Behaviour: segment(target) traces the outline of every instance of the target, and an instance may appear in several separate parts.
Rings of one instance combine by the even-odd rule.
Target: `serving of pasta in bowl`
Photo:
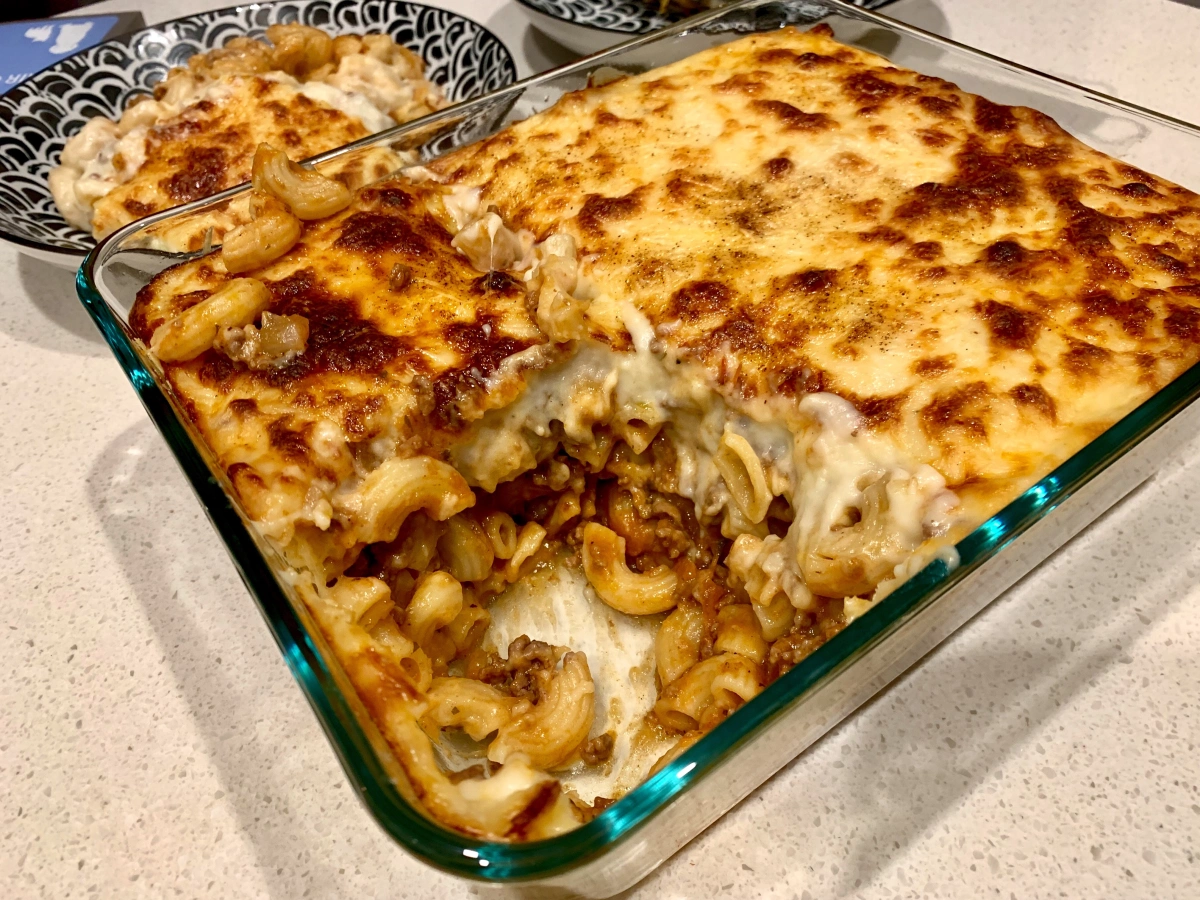
[[[835,0],[788,9],[812,28],[781,27],[775,4],[749,0],[610,54],[555,71],[303,165],[268,140],[255,147],[248,187],[128,226],[103,242],[81,270],[79,292],[191,480],[370,811],[399,843],[436,866],[492,884],[535,883],[544,893],[606,897],[631,885],[834,725],[1145,476],[1200,388],[1200,287],[1189,273],[1200,246],[1184,169],[1166,179],[1079,142],[1043,111],[965,91],[930,68],[931,47],[987,84],[1006,66]],[[225,231],[182,250],[163,238],[236,213]],[[385,146],[395,169],[351,186],[338,174],[372,159]],[[859,46],[882,27],[898,36],[890,61]],[[1060,85],[1059,103],[1098,111],[1108,102]],[[1133,109],[1158,136],[1200,137]],[[1171,246],[1156,239],[1170,217]]]
[[[285,146],[295,158],[305,159],[415,119],[447,105],[509,84],[516,79],[515,63],[502,42],[481,25],[457,13],[399,0],[291,0],[238,6],[198,13],[103,42],[30,77],[0,101],[0,237],[25,253],[74,269],[97,241],[136,219],[237,186],[248,178],[256,144],[266,140]],[[379,167],[395,164],[382,149],[358,171],[340,174],[353,187]],[[238,210],[210,223],[217,241],[239,216]],[[203,237],[174,235],[183,243]]]

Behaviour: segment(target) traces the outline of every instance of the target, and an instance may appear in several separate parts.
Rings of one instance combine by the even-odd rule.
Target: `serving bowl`
[[[675,11],[660,12],[656,0],[517,0],[536,28],[558,43],[582,55],[593,54],[635,36],[648,34],[684,20],[688,16]],[[867,9],[879,9],[895,0],[849,0],[853,5]]]
[[[76,268],[95,244],[91,235],[69,226],[56,207],[46,178],[56,165],[66,140],[95,115],[118,119],[132,97],[150,92],[171,67],[184,64],[193,54],[210,50],[239,35],[260,36],[271,24],[296,22],[321,28],[332,34],[385,32],[426,60],[426,77],[443,88],[448,99],[457,103],[501,88],[517,80],[514,60],[504,44],[486,28],[461,14],[401,0],[279,0],[216,10],[168,21],[95,45],[36,74],[0,98],[0,239],[16,246],[21,252],[65,267]]]

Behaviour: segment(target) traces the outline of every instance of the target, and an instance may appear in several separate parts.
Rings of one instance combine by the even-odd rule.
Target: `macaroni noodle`
[[[447,573],[434,571],[428,574],[417,585],[416,590],[405,611],[402,631],[423,648],[430,643],[436,631],[448,625],[458,617],[463,607],[463,590],[461,584]]]
[[[364,543],[386,542],[395,539],[407,517],[421,509],[436,521],[442,521],[474,504],[475,498],[465,480],[450,466],[432,458],[422,457],[396,458],[386,461],[365,478],[356,492],[340,500],[337,506],[357,527],[357,538]]]
[[[350,205],[352,195],[344,184],[326,177],[315,170],[305,168],[291,161],[285,153],[263,142],[258,147],[253,160],[252,181],[254,189],[280,199],[299,220],[313,220],[328,217]]]
[[[581,653],[568,653],[563,657],[561,669],[551,677],[542,697],[536,705],[524,710],[515,709],[513,718],[499,728],[496,738],[489,747],[488,759],[504,764],[513,754],[522,753],[537,767],[544,770],[553,770],[569,762],[586,738],[591,727],[594,713],[594,686],[585,656]]]
[[[220,254],[227,272],[236,274],[253,270],[272,262],[287,253],[300,238],[302,227],[300,220],[292,213],[284,203],[272,196],[256,192],[251,201],[253,212],[252,220],[231,230],[225,235]]]
[[[256,279],[244,278],[228,281],[214,293],[157,328],[150,341],[150,350],[163,362],[177,362],[193,359],[211,347],[219,329],[223,327],[249,325],[270,304],[271,296],[265,285]]]
[[[713,460],[736,504],[751,524],[758,524],[765,518],[773,496],[768,486],[764,468],[754,449],[746,439],[732,431],[727,428],[721,439],[720,448]]]
[[[474,740],[481,741],[510,721],[516,701],[495,688],[470,678],[451,677],[447,678],[435,678],[426,693],[428,705],[425,717],[438,728],[460,727]]]
[[[625,560],[625,540],[610,529],[590,521],[584,528],[582,550],[584,572],[600,598],[611,607],[629,615],[646,615],[667,611],[675,606],[678,577],[666,567],[644,574],[631,572]]]
[[[679,605],[662,623],[655,637],[655,650],[658,673],[663,686],[670,684],[686,671],[699,662],[704,628],[704,616],[700,606],[693,602],[686,602]]]
[[[758,665],[748,658],[732,653],[723,653],[700,662],[664,688],[654,711],[663,724],[677,731],[684,732],[697,728],[707,731],[734,709],[760,692],[762,684],[762,674]]]

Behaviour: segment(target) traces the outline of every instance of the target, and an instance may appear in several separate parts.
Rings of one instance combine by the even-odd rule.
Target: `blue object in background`
[[[109,14],[92,16],[20,21],[0,24],[0,95],[39,71],[75,53],[92,46],[110,37],[142,26],[141,14]]]

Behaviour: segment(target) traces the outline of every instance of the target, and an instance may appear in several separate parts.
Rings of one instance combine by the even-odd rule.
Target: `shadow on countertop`
[[[102,335],[79,300],[75,288],[75,272],[19,253],[15,258],[11,276],[6,274],[7,266],[0,266],[0,284],[9,280],[19,283],[28,301],[8,291],[0,312],[0,329],[17,341],[43,349],[89,357],[105,356],[108,352]]]
[[[103,534],[152,630],[165,668],[187,705],[225,794],[219,805],[235,815],[239,831],[223,839],[243,841],[254,850],[258,873],[271,897],[287,900],[303,896],[334,898],[373,895],[361,879],[387,879],[389,859],[393,870],[417,866],[389,841],[367,815],[353,811],[361,807],[260,617],[260,613],[198,507],[183,473],[148,420],[127,429],[102,452],[87,478],[88,500],[102,526]],[[182,846],[194,836],[182,830],[170,837]],[[168,885],[180,874],[165,870],[156,874]]]

